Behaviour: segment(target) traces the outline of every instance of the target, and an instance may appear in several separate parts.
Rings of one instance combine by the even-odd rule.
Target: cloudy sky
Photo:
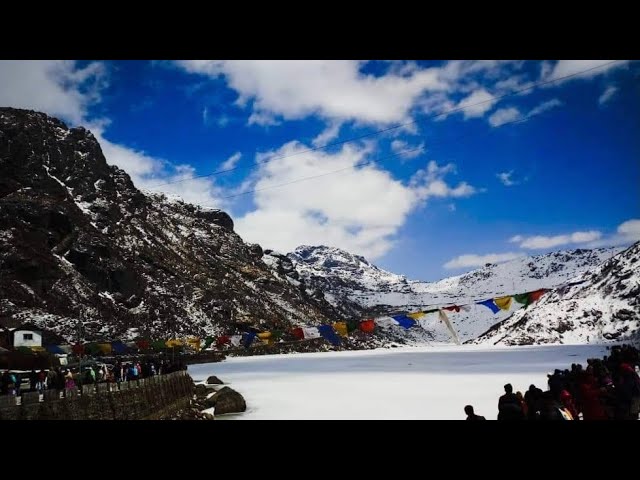
[[[73,126],[86,125],[99,139],[108,162],[127,170],[139,188],[179,195],[184,200],[229,211],[242,238],[285,253],[302,244],[337,246],[365,256],[382,267],[415,279],[433,280],[494,262],[561,249],[625,244],[640,238],[640,96],[637,86],[640,70],[638,62],[601,60],[521,61],[243,61],[0,61],[0,106],[28,108],[53,114]]]

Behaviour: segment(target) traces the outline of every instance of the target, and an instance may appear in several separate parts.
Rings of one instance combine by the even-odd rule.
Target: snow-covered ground
[[[476,413],[490,419],[496,419],[498,397],[504,393],[503,385],[510,382],[516,391],[525,392],[531,383],[546,390],[547,372],[570,367],[571,363],[586,363],[586,358],[605,356],[607,350],[601,345],[568,345],[520,347],[493,347],[465,345],[461,346],[410,347],[377,350],[259,356],[230,358],[223,362],[189,366],[189,372],[196,382],[205,380],[210,375],[215,375],[244,396],[248,411],[231,418],[246,419],[465,419],[464,405],[474,405]]]

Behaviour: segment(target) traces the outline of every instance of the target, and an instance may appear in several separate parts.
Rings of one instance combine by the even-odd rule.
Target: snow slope
[[[516,312],[509,318],[477,339],[475,343],[514,345],[527,344],[562,343],[593,343],[614,339],[631,339],[640,337],[640,241],[601,265],[586,272],[576,279],[577,284],[556,289],[548,293],[527,309]]]
[[[461,275],[451,277],[435,282],[415,281],[380,269],[363,258],[340,249],[324,246],[301,246],[285,256],[266,250],[262,260],[274,268],[286,264],[286,268],[279,267],[281,271],[287,271],[317,296],[321,295],[346,316],[363,318],[367,316],[412,311],[439,305],[464,304],[495,297],[557,286],[566,282],[589,269],[600,264],[623,249],[607,248],[591,250],[580,249],[520,258],[500,264],[492,264]],[[468,312],[450,313],[449,316],[462,341],[473,339],[495,324],[510,316],[521,305],[514,303],[510,311],[502,311],[495,315],[486,307],[473,304]],[[423,328],[404,331],[399,327],[394,330],[398,337],[403,337],[407,343],[423,343],[433,341],[450,341],[450,334],[434,313],[419,320]]]
[[[586,364],[586,359],[605,355],[605,347],[592,345],[516,347],[464,346],[458,347],[406,347],[394,349],[231,358],[223,362],[188,366],[194,381],[204,381],[210,375],[215,375],[243,395],[247,403],[247,412],[231,418],[246,419],[465,419],[464,406],[471,403],[478,414],[494,420],[497,415],[497,404],[505,383],[511,383],[516,391],[525,391],[532,383],[546,390],[546,373],[557,368],[566,368],[572,363]]]

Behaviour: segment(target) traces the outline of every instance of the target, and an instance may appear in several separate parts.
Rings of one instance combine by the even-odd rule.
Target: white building
[[[28,347],[42,347],[42,331],[31,325],[24,324],[11,331],[13,347],[16,348],[23,346]]]

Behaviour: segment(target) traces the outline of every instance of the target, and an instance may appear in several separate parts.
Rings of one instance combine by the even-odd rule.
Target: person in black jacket
[[[525,394],[524,399],[528,407],[528,411],[527,415],[529,420],[535,420],[537,417],[536,413],[541,410],[542,398],[543,391],[539,388],[532,384],[529,389]]]
[[[468,405],[464,407],[464,410],[467,415],[466,421],[467,420],[485,420],[487,419],[483,416],[475,415],[473,406],[469,405]]]
[[[525,418],[523,410],[519,399],[513,392],[513,388],[511,384],[504,385],[505,394],[499,398],[498,409],[499,411],[498,416],[498,420],[524,420]]]

